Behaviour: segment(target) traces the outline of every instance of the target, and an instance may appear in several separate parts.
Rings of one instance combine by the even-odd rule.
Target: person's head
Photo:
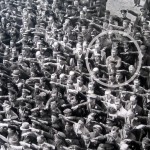
[[[129,134],[131,130],[131,126],[128,124],[124,124],[124,125],[123,129],[127,136]]]
[[[70,103],[72,106],[76,106],[78,103],[78,101],[75,96],[70,96],[70,100],[69,98]]]
[[[121,10],[122,19],[123,17],[124,19],[127,15],[127,11],[125,10]]]
[[[130,150],[129,147],[129,146],[126,142],[122,141],[121,140],[120,146],[120,150]]]
[[[108,19],[109,19],[110,15],[110,11],[108,10],[106,10],[105,13],[105,18]]]
[[[74,1],[74,6],[77,7],[79,6],[79,1],[77,0]]]
[[[115,74],[114,73],[110,73],[109,76],[109,81],[110,81],[114,82],[115,80]]]
[[[95,105],[96,103],[96,95],[91,93],[90,95],[89,93],[87,100],[90,104],[91,105]]]
[[[145,55],[146,51],[146,46],[145,45],[141,45],[140,47],[142,55]]]
[[[10,88],[8,93],[9,99],[9,101],[13,102],[16,98],[16,94],[15,90],[14,90]]]
[[[12,134],[16,132],[16,127],[12,125],[11,125],[9,126],[8,127],[8,134]]]
[[[121,108],[122,105],[120,100],[117,98],[116,97],[115,104],[117,110]]]
[[[124,20],[123,22],[123,26],[124,28],[128,28],[129,26],[129,20]]]
[[[75,72],[74,71],[70,71],[69,73],[69,77],[70,79],[74,79],[75,77]]]
[[[65,127],[65,131],[69,131],[68,132],[72,131],[73,127],[73,125],[71,123],[67,122],[66,122]]]
[[[63,112],[66,117],[68,117],[72,115],[72,113],[71,109],[67,108],[69,109],[65,109]]]
[[[94,113],[90,113],[87,118],[87,120],[88,122],[93,121],[94,121],[95,117],[95,114]]]
[[[45,141],[45,137],[43,135],[39,135],[38,137],[37,135],[37,143],[39,144],[43,144]]]
[[[55,114],[52,114],[51,119],[52,125],[54,123],[58,120],[58,116],[55,112]]]
[[[61,83],[65,82],[66,78],[65,74],[61,73],[63,74],[60,74],[59,79],[60,77],[60,82],[63,82]]]
[[[24,98],[30,94],[30,91],[27,89],[22,89],[22,97],[24,97]]]
[[[68,42],[68,36],[64,36],[63,38],[63,42],[66,43]]]
[[[101,55],[97,53],[97,54],[94,55],[95,62],[99,62],[100,60]]]
[[[132,74],[136,73],[135,72],[135,67],[132,65],[130,65],[129,68],[129,72]]]
[[[150,39],[150,31],[146,31],[148,30],[144,31],[143,36],[146,41],[149,39]]]
[[[112,138],[117,138],[118,137],[118,133],[119,129],[117,126],[113,126],[111,129],[111,133],[110,134],[114,137]]]
[[[99,78],[99,68],[95,67],[92,71],[93,71],[93,75],[97,78]]]
[[[83,11],[80,11],[80,18],[85,18],[85,15]]]
[[[108,28],[109,22],[108,20],[104,20],[103,22],[103,26],[104,28]]]
[[[120,81],[124,78],[123,77],[121,72],[117,72],[116,75],[116,81]]]
[[[90,135],[88,134],[86,135],[84,135],[83,138],[86,144],[88,144],[90,141]]]
[[[44,117],[47,116],[47,111],[42,109],[40,111],[40,117]]]
[[[83,51],[82,47],[78,47],[77,50],[78,54],[81,55]]]
[[[149,22],[145,21],[144,23],[143,21],[143,29],[147,29],[149,26]]]
[[[98,133],[98,134],[102,133],[103,128],[99,125],[94,125],[93,127],[93,131],[94,133]]]
[[[111,94],[111,90],[106,90],[105,93],[106,98],[110,98]]]
[[[77,62],[77,66],[78,68],[82,68],[83,66],[83,62],[79,60]]]
[[[128,49],[129,48],[129,44],[126,40],[124,43],[123,41],[123,45],[124,49]]]
[[[86,50],[88,46],[88,45],[87,41],[83,41],[83,49]]]
[[[88,86],[88,90],[93,91],[94,89],[94,83],[93,82],[89,82]]]
[[[140,9],[141,15],[144,16],[147,12],[145,8],[143,7],[141,8]]]
[[[51,81],[56,82],[57,80],[57,74],[52,74],[51,77]]]
[[[85,123],[85,119],[83,118],[81,118],[78,122],[78,128],[81,129],[84,127]]]
[[[80,75],[77,79],[77,84],[80,86],[84,85],[83,84],[83,79]]]
[[[86,33],[86,26],[82,26],[81,31],[82,33]]]
[[[134,81],[134,85],[137,89],[140,85],[140,81],[137,79],[135,79]]]
[[[7,20],[8,19],[10,18],[10,14],[8,13],[5,14]]]
[[[142,144],[142,148],[145,150],[149,150],[150,148],[150,139],[149,139],[145,137],[144,139],[143,137]]]
[[[112,49],[111,52],[111,56],[113,57],[117,56],[117,50],[116,49]]]
[[[130,95],[130,101],[132,105],[136,105],[137,103],[137,99],[136,95],[132,95],[131,97]]]

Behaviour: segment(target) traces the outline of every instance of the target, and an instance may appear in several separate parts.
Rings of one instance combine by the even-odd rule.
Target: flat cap
[[[65,114],[71,113],[73,111],[70,109],[66,109],[62,112]]]
[[[62,132],[58,132],[57,135],[57,137],[63,139],[61,138],[65,139],[66,137],[66,135]]]

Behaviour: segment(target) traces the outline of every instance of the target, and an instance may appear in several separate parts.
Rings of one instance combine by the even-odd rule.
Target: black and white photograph
[[[0,150],[150,150],[150,0],[0,0]]]

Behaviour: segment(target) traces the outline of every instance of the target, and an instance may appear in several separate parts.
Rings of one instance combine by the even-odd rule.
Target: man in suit
[[[133,94],[130,98],[130,102],[127,104],[126,108],[128,111],[129,113],[129,111],[133,112],[135,116],[140,115],[144,114],[143,113],[143,109],[137,104],[137,97],[134,95]]]

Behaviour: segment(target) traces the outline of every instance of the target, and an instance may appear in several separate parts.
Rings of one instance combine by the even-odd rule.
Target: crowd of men
[[[149,24],[150,18],[149,12],[146,8],[140,7],[140,15],[131,10],[120,10],[121,17],[112,14],[106,7],[107,0],[5,0],[1,0],[0,3],[0,101],[0,146],[1,150],[150,150],[150,73],[150,28]],[[126,34],[115,34],[113,30],[123,31],[132,37],[138,44],[138,48],[132,39],[128,38]],[[98,38],[91,47],[88,47],[93,38],[103,32],[107,33]],[[131,20],[127,16],[129,13],[136,17],[135,21]],[[137,77],[128,84],[127,84],[133,75]],[[109,87],[101,85],[99,81],[111,86]],[[141,63],[141,68],[139,72],[135,71]],[[92,73],[89,73],[87,66],[87,60],[90,69]],[[123,83],[125,86],[119,86]]]

